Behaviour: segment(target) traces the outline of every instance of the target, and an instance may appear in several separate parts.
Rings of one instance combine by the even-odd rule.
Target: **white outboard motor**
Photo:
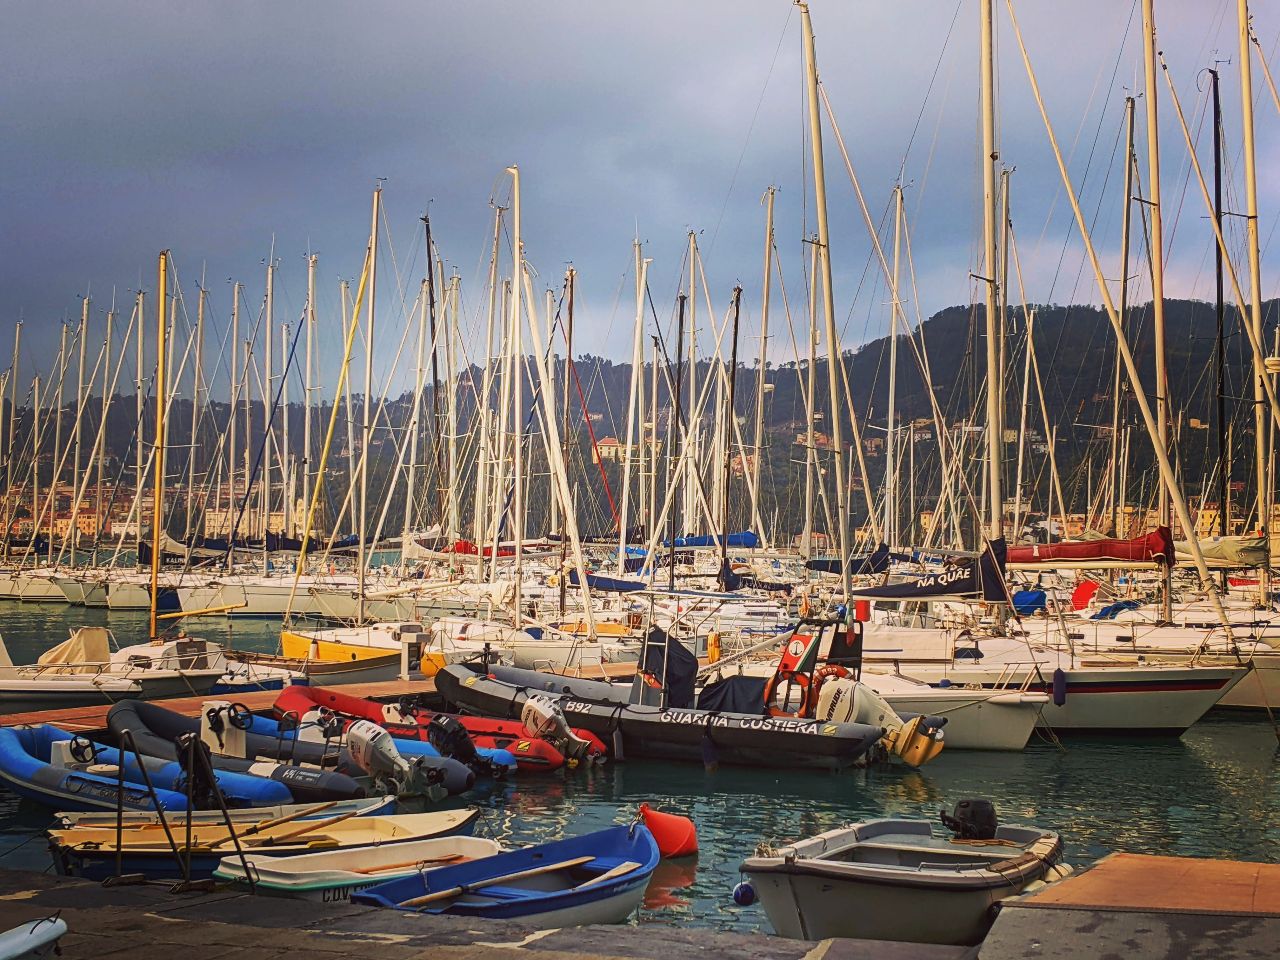
[[[590,743],[574,734],[558,704],[553,699],[540,694],[530,693],[526,697],[521,713],[521,722],[531,736],[547,740],[569,759],[580,761],[586,757]]]
[[[943,750],[945,720],[915,716],[905,721],[885,699],[867,685],[852,679],[830,679],[821,685],[815,719],[828,722],[847,722],[868,724],[885,729],[883,741],[888,751],[912,766],[923,766]]]
[[[357,720],[348,727],[346,733],[346,746],[355,764],[373,779],[378,788],[393,795],[422,795],[437,799],[442,788],[431,782],[430,770],[415,762],[405,759],[396,748],[393,737],[383,728],[368,720]]]

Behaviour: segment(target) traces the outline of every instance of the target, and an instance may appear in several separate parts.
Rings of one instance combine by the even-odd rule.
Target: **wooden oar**
[[[452,863],[471,860],[460,853],[440,857],[424,859],[417,859],[374,867],[354,868],[347,872],[363,874],[372,874],[389,870],[422,865]]]
[[[324,828],[352,818],[359,815],[360,810],[353,810],[336,816],[320,820],[312,821],[297,829],[285,833],[264,838],[265,842],[275,842],[289,840],[318,829]]]
[[[642,866],[641,862],[625,861],[607,871],[574,887],[574,892],[624,875],[633,871]]]
[[[239,838],[243,839],[268,829],[311,816],[334,807],[339,801],[328,801],[286,816],[260,822],[249,827],[237,834]],[[231,842],[232,837],[229,832],[227,836],[213,842],[210,846],[215,847]]]
[[[596,859],[594,856],[583,856],[577,858],[486,879],[470,884],[466,884],[411,899],[400,903],[400,907],[416,907],[441,900],[455,898],[466,893],[507,882],[529,878],[578,866]]]

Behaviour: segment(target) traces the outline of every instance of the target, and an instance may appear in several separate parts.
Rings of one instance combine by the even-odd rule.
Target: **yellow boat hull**
[[[348,663],[385,657],[394,651],[389,648],[321,639],[286,630],[281,633],[282,654],[286,657],[314,662],[337,663]],[[421,672],[428,677],[433,676],[447,664],[445,658],[439,653],[424,651],[421,660]]]

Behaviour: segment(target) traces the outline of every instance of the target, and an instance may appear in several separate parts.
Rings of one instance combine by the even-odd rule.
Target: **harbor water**
[[[1114,851],[1280,862],[1280,772],[1275,735],[1266,720],[1213,713],[1179,739],[1047,741],[1038,737],[1021,753],[946,752],[922,771],[887,765],[838,773],[763,770],[638,761],[483,785],[461,799],[486,811],[477,832],[514,845],[545,841],[627,820],[641,803],[690,815],[697,822],[701,852],[689,861],[664,861],[655,875],[638,923],[671,923],[742,931],[769,930],[760,907],[737,908],[730,897],[740,861],[761,842],[775,843],[807,836],[860,819],[893,814],[933,818],[963,797],[992,798],[1003,821],[1029,823],[1057,830],[1064,836],[1068,861],[1080,865]],[[0,630],[15,662],[29,661],[67,636],[68,627],[91,622],[107,624],[122,645],[146,634],[146,615],[7,603],[0,610]],[[41,832],[50,824],[47,811],[0,791],[0,865],[41,871],[50,867]],[[279,623],[210,619],[189,622],[190,632],[248,649],[274,650]]]

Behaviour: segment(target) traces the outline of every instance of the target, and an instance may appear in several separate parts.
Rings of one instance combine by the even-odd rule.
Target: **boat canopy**
[[[55,667],[54,673],[71,674],[100,672],[100,666],[110,661],[109,633],[104,627],[84,626],[73,631],[67,640],[42,654],[37,661],[38,665]]]
[[[1200,540],[1199,545],[1205,560],[1216,564],[1243,567],[1261,566],[1267,564],[1267,552],[1265,538],[1261,536],[1228,536]],[[1190,563],[1194,561],[1189,542],[1184,540],[1174,542],[1176,563]]]
[[[588,573],[586,577],[587,585],[593,590],[622,593],[639,591],[646,589],[649,585],[643,582]],[[573,586],[580,586],[580,581],[576,569],[570,569],[568,575],[569,583]]]

